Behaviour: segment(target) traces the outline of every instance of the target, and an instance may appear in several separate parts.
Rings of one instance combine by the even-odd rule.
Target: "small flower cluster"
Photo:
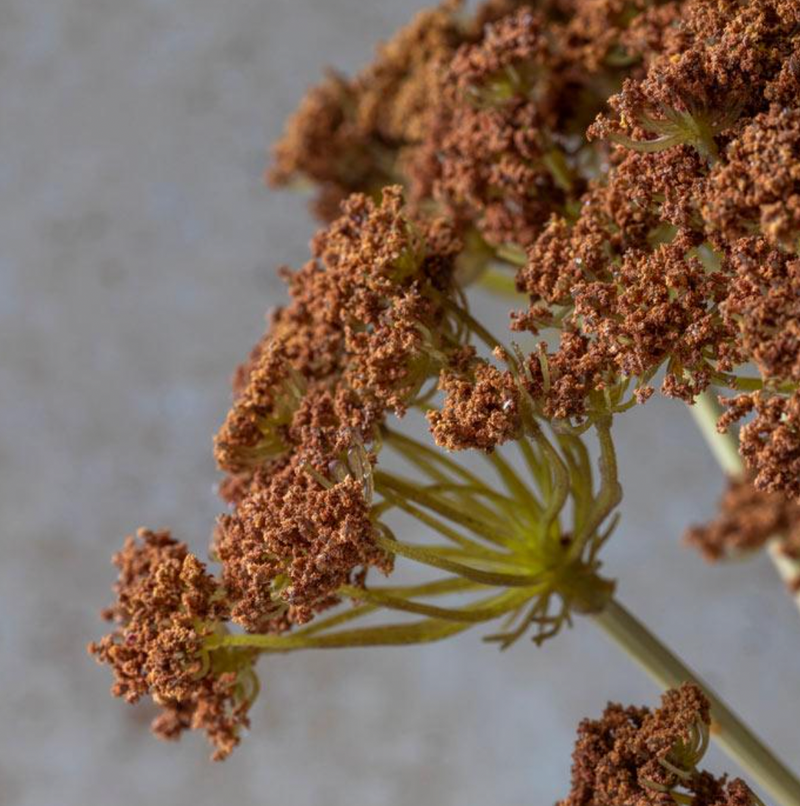
[[[111,693],[132,703],[149,694],[164,711],[152,724],[153,732],[162,738],[175,739],[187,728],[205,730],[215,747],[214,759],[224,759],[239,742],[241,730],[248,726],[247,711],[257,688],[252,670],[252,653],[215,653],[213,657],[203,649],[205,639],[219,630],[227,615],[221,591],[202,563],[167,532],[140,531],[137,536],[128,538],[123,549],[113,558],[119,572],[116,603],[104,613],[106,619],[116,624],[114,631],[99,642],[90,645],[89,650],[99,661],[112,667],[116,679]]]
[[[516,289],[530,297],[529,307],[512,315],[512,328],[519,332],[556,331],[560,346],[551,352],[545,345],[516,364],[516,378],[473,363],[469,373],[444,382],[455,395],[452,411],[464,412],[472,388],[478,388],[472,418],[514,407],[508,388],[523,385],[545,418],[583,421],[602,409],[620,411],[651,396],[653,376],[663,369],[662,393],[690,402],[712,385],[739,390],[720,428],[753,411],[756,418],[742,430],[742,453],[760,488],[800,497],[800,428],[797,421],[800,282],[800,137],[798,8],[792,0],[754,0],[711,7],[703,0],[660,3],[565,0],[558,2],[489,4],[470,21],[451,3],[424,14],[381,50],[375,63],[347,85],[348,101],[335,102],[336,115],[298,113],[277,149],[276,181],[303,174],[327,189],[330,183],[312,165],[320,152],[305,146],[322,120],[340,121],[326,139],[340,150],[361,155],[355,164],[380,151],[393,179],[408,187],[410,204],[419,215],[445,215],[466,244],[459,262],[474,276],[494,260],[517,264]],[[366,115],[379,88],[382,103],[393,107],[396,97],[414,98],[413,131],[380,131],[375,122],[391,115]],[[471,442],[436,425],[440,444],[450,447],[489,447],[515,435],[515,424],[502,422]],[[372,189],[358,170],[336,192]],[[750,361],[758,367],[762,378],[740,380],[735,372]]]
[[[754,806],[759,802],[744,781],[737,779],[727,782],[725,776],[719,778],[697,768],[707,748],[711,721],[708,700],[695,684],[684,684],[680,688],[668,690],[662,697],[661,706],[655,710],[610,703],[599,720],[586,719],[580,724],[573,759],[571,793],[557,806],[666,806],[677,802],[694,806]]]
[[[776,541],[782,554],[792,560],[800,560],[800,503],[786,499],[784,495],[759,491],[752,485],[752,479],[730,479],[726,490],[721,499],[717,516],[709,523],[689,529],[685,537],[687,542],[698,549],[706,559],[714,561],[759,550],[772,540]],[[800,577],[794,581],[794,586],[800,588]]]

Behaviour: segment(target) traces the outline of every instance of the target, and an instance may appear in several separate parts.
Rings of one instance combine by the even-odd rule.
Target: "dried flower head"
[[[800,497],[800,332],[797,192],[800,18],[795,0],[489,0],[470,15],[454,0],[422,13],[378,50],[375,61],[352,80],[332,73],[307,95],[276,148],[272,180],[280,186],[304,178],[317,186],[316,212],[327,224],[312,238],[310,259],[297,270],[281,269],[290,299],[273,314],[266,333],[234,376],[234,401],[214,444],[229,511],[219,518],[212,552],[221,567],[219,582],[168,533],[143,532],[119,553],[118,603],[107,613],[118,627],[90,650],[115,670],[115,693],[133,701],[148,693],[165,709],[154,730],[171,739],[187,728],[204,728],[223,758],[236,745],[257,687],[252,667],[256,654],[312,648],[409,644],[441,640],[476,625],[503,620],[489,639],[506,649],[527,634],[539,645],[570,625],[573,614],[608,614],[615,583],[601,576],[603,546],[613,532],[621,492],[611,428],[614,416],[649,398],[659,369],[664,393],[691,403],[711,385],[748,393],[731,399],[720,428],[754,415],[741,429],[741,449],[758,489]],[[745,784],[698,771],[709,733],[709,703],[695,685],[667,693],[658,711],[610,706],[601,720],[582,723],[567,806],[750,805],[755,798]],[[708,552],[756,544],[767,526],[789,524],[790,510],[734,491],[721,525],[696,533]],[[504,345],[470,314],[463,286],[478,280],[514,287],[528,299],[512,317],[512,330],[537,336],[536,346]],[[376,584],[374,570],[387,575],[401,559],[437,575],[421,584]],[[389,423],[413,408],[426,415],[435,445],[418,442]],[[436,533],[438,542],[399,540],[390,523],[398,512]],[[475,448],[492,472],[488,479],[447,453]],[[344,627],[377,611],[415,616],[417,620]],[[392,450],[411,468],[408,476],[378,465],[382,449]],[[592,430],[599,444],[598,474],[583,436]],[[760,379],[735,374],[752,361]],[[740,501],[763,508],[744,517]]]
[[[687,542],[695,547],[708,559],[713,561],[760,549],[771,540],[779,541],[781,552],[794,559],[800,559],[800,503],[788,500],[784,495],[758,491],[749,479],[730,479],[719,504],[719,511],[714,520],[702,526],[695,526],[688,530],[685,538]]]
[[[224,567],[224,583],[233,603],[232,618],[248,629],[259,632],[278,631],[309,621],[315,613],[340,602],[336,592],[343,585],[357,582],[371,565],[386,573],[392,569],[391,557],[376,544],[376,527],[370,516],[370,502],[365,495],[364,481],[349,475],[334,483],[315,478],[301,469],[290,467],[265,479],[257,476],[246,497],[239,502],[233,515],[220,517],[215,542],[215,550]]]
[[[105,612],[105,617],[116,624],[114,631],[89,647],[90,653],[113,669],[116,680],[111,693],[132,703],[149,694],[164,712],[153,722],[153,731],[162,738],[174,739],[186,728],[203,729],[215,747],[214,759],[225,758],[239,742],[241,730],[248,726],[247,711],[253,696],[251,658],[247,653],[232,657],[223,654],[213,658],[204,649],[204,640],[220,629],[226,617],[226,608],[221,590],[199,560],[188,552],[186,545],[175,541],[169,533],[140,530],[136,538],[128,537],[123,550],[113,558],[120,573],[116,586],[117,602]]]
[[[331,72],[323,83],[310,91],[288,124],[284,136],[273,149],[274,163],[268,179],[279,187],[299,179],[309,179],[319,187],[319,195],[315,203],[316,212],[324,219],[335,218],[341,201],[353,192],[376,193],[396,177],[395,163],[402,148],[422,138],[431,96],[438,92],[439,74],[465,36],[458,14],[459,2],[445,2],[440,7],[420,12],[414,20],[378,49],[375,61],[352,80]]]
[[[702,205],[703,217],[729,241],[758,232],[772,245],[795,253],[800,251],[800,108],[770,106],[769,110],[756,115],[728,145],[723,159],[715,165],[709,176],[706,192],[707,200]]]
[[[658,806],[677,802],[707,806],[749,806],[756,803],[755,797],[743,781],[736,779],[726,784],[725,776],[718,778],[697,769],[707,747],[710,724],[709,703],[700,689],[695,684],[684,684],[680,688],[669,690],[662,696],[661,707],[655,710],[609,704],[599,720],[586,719],[580,724],[573,758],[572,788],[568,797],[559,802],[559,806]]]
[[[445,372],[441,375],[440,388],[447,394],[442,409],[429,412],[428,416],[434,438],[438,444],[450,450],[470,448],[489,450],[519,436],[521,431],[520,402],[520,390],[512,374],[508,371],[503,371],[485,362],[475,362],[474,368],[466,372],[455,373]]]
[[[283,271],[289,285],[290,303],[274,313],[271,328],[236,376],[235,402],[216,440],[216,457],[221,468],[235,474],[249,474],[275,460],[311,450],[322,467],[341,451],[342,432],[355,429],[364,443],[371,442],[386,412],[402,414],[448,362],[450,352],[459,348],[461,338],[442,305],[449,292],[458,242],[440,221],[417,223],[406,214],[400,188],[384,188],[381,205],[357,193],[342,206],[342,215],[315,236],[312,245],[313,259],[296,272]]]
[[[741,395],[722,401],[728,407],[719,424],[720,430],[724,430],[732,423],[752,413],[754,417],[740,429],[740,451],[748,468],[754,473],[754,484],[757,489],[768,492],[781,493],[794,500],[800,499],[800,391],[788,397],[758,393]]]

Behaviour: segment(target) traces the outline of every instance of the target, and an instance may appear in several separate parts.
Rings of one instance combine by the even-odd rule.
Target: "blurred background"
[[[540,649],[525,641],[504,654],[481,642],[480,630],[424,648],[307,653],[267,659],[260,665],[264,691],[253,713],[253,730],[229,762],[212,766],[202,736],[167,745],[149,736],[150,706],[129,707],[108,697],[110,674],[87,657],[84,646],[103,632],[96,612],[110,601],[111,554],[137,525],[166,526],[203,553],[220,506],[210,440],[229,404],[229,375],[262,332],[264,311],[284,299],[274,268],[304,261],[313,226],[301,197],[270,192],[261,183],[267,149],[305,90],[329,63],[352,72],[369,59],[374,44],[410,18],[422,0],[38,0],[1,0],[0,11],[0,600],[0,802],[4,806],[107,806],[211,804],[321,806],[545,806],[566,794],[576,723],[613,700],[654,703],[659,690],[590,623],[583,621]],[[683,405],[656,399],[617,423],[625,498],[623,523],[607,551],[607,571],[620,578],[619,597],[683,655],[789,761],[800,759],[800,619],[765,558],[725,567],[708,567],[679,541],[685,525],[710,515],[723,481]],[[503,305],[476,297],[477,315],[503,327]],[[707,758],[712,769],[737,771],[714,750]]]

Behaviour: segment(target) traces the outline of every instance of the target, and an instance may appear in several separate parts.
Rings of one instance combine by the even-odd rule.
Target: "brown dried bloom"
[[[685,537],[686,541],[698,549],[706,559],[713,561],[762,548],[770,540],[779,539],[782,551],[792,558],[800,558],[800,503],[787,500],[784,495],[758,491],[749,479],[729,479],[727,488],[720,501],[718,513],[714,520],[702,526],[695,526],[688,530]]]
[[[713,268],[703,261],[702,245],[691,231],[680,231],[667,242],[653,247],[645,237],[651,222],[646,216],[618,214],[620,185],[615,180],[602,192],[599,188],[588,199],[576,224],[571,229],[564,221],[554,220],[530,252],[528,265],[518,274],[518,286],[531,294],[531,310],[514,318],[514,328],[538,331],[552,323],[552,305],[564,306],[559,322],[562,332],[560,349],[546,357],[550,378],[533,384],[532,394],[542,398],[546,413],[559,417],[582,416],[588,394],[614,386],[620,378],[635,380],[645,398],[647,383],[663,363],[667,367],[662,392],[690,401],[710,383],[713,371],[730,369],[738,355],[734,342],[737,331],[718,314],[727,289],[726,267]],[[539,356],[530,358],[534,380],[541,375]]]
[[[520,408],[520,391],[515,379],[509,371],[502,371],[490,364],[482,361],[476,361],[474,367],[468,372],[443,372],[440,379],[440,388],[446,395],[442,408],[427,414],[436,443],[450,450],[459,450],[471,448],[489,450],[519,435],[521,427]]]
[[[242,472],[280,456],[288,449],[288,429],[305,390],[305,379],[289,365],[280,341],[266,344],[250,369],[246,383],[215,441],[216,455],[219,467],[230,472]]]
[[[731,262],[736,272],[729,285],[727,298],[721,307],[726,321],[738,331],[742,351],[758,368],[763,378],[771,383],[800,382],[800,260],[771,247],[764,238],[757,239],[749,238],[737,242],[731,256]]]
[[[475,228],[492,248],[509,243],[524,247],[532,243],[552,213],[562,213],[583,189],[586,171],[592,160],[582,136],[584,127],[600,109],[606,96],[596,91],[602,82],[595,73],[604,68],[611,82],[616,70],[602,63],[602,57],[584,59],[597,40],[594,34],[604,17],[609,45],[620,33],[613,10],[595,2],[569,3],[570,23],[548,18],[547,4],[534,8],[528,5],[488,25],[479,41],[463,44],[450,63],[437,104],[432,108],[428,136],[415,151],[407,153],[403,166],[410,179],[410,196],[418,206],[435,205],[465,229]]]
[[[301,425],[308,420],[310,409],[303,401],[313,401],[314,427],[327,429],[334,444],[338,428],[356,428],[365,444],[371,441],[374,428],[389,410],[401,415],[426,383],[448,362],[447,354],[459,345],[459,339],[442,306],[449,290],[458,243],[451,230],[436,220],[417,224],[406,215],[399,187],[384,188],[380,206],[359,193],[346,201],[340,216],[312,240],[313,259],[296,272],[283,271],[289,285],[290,303],[275,314],[269,332],[236,377],[237,397],[215,444],[219,467],[233,473],[250,472],[269,461],[299,450],[310,429]]]
[[[481,42],[462,45],[452,60],[447,78],[448,88],[472,96],[476,102],[502,102],[504,93],[514,94],[515,90],[523,89],[528,79],[527,73],[534,72],[546,57],[548,44],[544,34],[545,21],[542,15],[536,12],[530,7],[523,7],[514,13],[507,15],[486,26]]]
[[[694,148],[705,158],[714,158],[718,153],[717,139],[732,127],[740,115],[752,113],[763,100],[764,87],[777,75],[786,59],[790,57],[797,32],[798,11],[794,3],[783,0],[755,0],[743,3],[726,3],[713,8],[699,0],[684,3],[682,18],[683,35],[651,62],[647,75],[642,80],[626,80],[622,92],[608,101],[616,114],[615,118],[602,117],[589,131],[590,136],[608,137],[624,145],[652,152],[686,144]]]
[[[800,497],[800,333],[797,93],[800,16],[795,0],[489,0],[471,16],[454,0],[423,13],[379,49],[374,62],[352,80],[332,73],[308,94],[275,150],[274,184],[306,179],[318,187],[317,212],[329,224],[312,239],[310,259],[297,270],[280,269],[290,296],[234,378],[234,401],[214,445],[229,511],[218,520],[211,556],[222,564],[219,582],[168,533],[143,532],[114,559],[120,570],[112,633],[89,649],[116,674],[114,693],[132,702],[149,693],[164,710],[153,730],[170,739],[188,728],[204,728],[222,759],[238,743],[256,687],[251,664],[258,653],[320,647],[412,644],[440,640],[480,623],[502,620],[491,639],[506,648],[528,633],[538,645],[571,623],[572,613],[603,614],[621,630],[635,631],[611,602],[615,582],[600,576],[602,547],[613,531],[621,491],[611,430],[613,415],[649,398],[655,373],[664,369],[663,393],[691,402],[710,385],[755,392],[729,400],[722,427],[754,414],[741,430],[742,451],[758,489]],[[697,770],[709,731],[709,703],[695,685],[668,692],[657,711],[610,705],[601,720],[582,723],[567,806],[670,806],[748,806],[754,799],[747,787]],[[517,266],[516,287],[530,302],[512,318],[512,330],[557,336],[525,354],[519,344],[508,350],[470,315],[460,283],[497,278],[502,263]],[[701,534],[708,552],[755,545],[768,526],[789,524],[790,508],[735,492],[726,502],[723,522]],[[438,448],[485,451],[496,486],[439,451],[389,427],[388,417],[423,410]],[[371,569],[388,574],[396,557],[411,560],[438,574],[421,585],[372,586]],[[399,540],[382,517],[389,511],[402,513],[450,540],[448,546]],[[341,627],[380,608],[414,615],[400,623]],[[376,465],[384,444],[413,469],[406,478]],[[521,476],[496,448],[515,441],[527,472]],[[581,435],[591,427],[599,443],[598,475]],[[753,361],[762,378],[738,379],[732,372]],[[318,614],[346,601],[355,606],[306,625]],[[494,361],[478,356],[475,340],[492,350]],[[586,131],[611,96],[611,110]]]
[[[253,632],[279,631],[309,621],[315,613],[337,603],[336,590],[344,584],[356,581],[370,565],[388,573],[392,566],[390,559],[375,543],[376,528],[370,517],[370,507],[364,491],[364,482],[348,476],[335,483],[325,485],[301,469],[291,466],[266,478],[257,477],[248,494],[238,505],[234,514],[220,517],[215,540],[215,550],[224,567],[224,583],[233,602],[232,618]]]
[[[271,181],[281,186],[301,176],[310,179],[319,189],[316,211],[324,218],[334,218],[339,201],[355,191],[373,194],[390,182],[407,182],[413,203],[423,210],[440,209],[466,228],[472,223],[495,247],[509,240],[526,246],[552,211],[561,209],[573,192],[580,191],[585,164],[583,132],[623,75],[631,74],[646,51],[660,44],[677,13],[651,9],[645,0],[549,0],[533,4],[504,0],[483,3],[470,18],[462,13],[461,3],[454,0],[423,12],[378,50],[374,62],[351,80],[332,74],[307,96],[275,149]]]
[[[800,108],[792,109],[773,106],[767,111],[755,116],[735,139],[728,145],[724,157],[711,171],[706,192],[708,198],[702,209],[704,217],[728,239],[743,237],[758,231],[773,245],[794,253],[800,249]]]
[[[559,802],[560,806],[667,806],[677,801],[703,806],[743,806],[755,803],[753,794],[739,778],[726,785],[726,777],[717,778],[696,768],[706,749],[710,724],[709,703],[697,685],[688,683],[664,693],[661,707],[655,710],[609,704],[599,720],[585,720],[580,724],[573,758],[572,788],[568,797]],[[681,790],[673,799],[673,790]]]
[[[273,148],[274,166],[269,173],[269,179],[273,184],[281,186],[309,177],[320,186],[319,196],[315,203],[318,214],[324,217],[335,215],[341,201],[352,191],[385,184],[387,178],[380,164],[379,154],[369,152],[351,120],[349,110],[356,104],[356,92],[346,79],[333,71],[329,71],[324,81],[309,91],[297,111],[287,124],[284,136]]]
[[[89,647],[90,653],[113,669],[116,681],[111,693],[133,703],[149,693],[165,712],[153,722],[153,731],[162,738],[175,739],[186,728],[203,729],[215,747],[213,758],[224,759],[238,743],[241,729],[248,726],[247,712],[250,702],[246,687],[250,677],[250,655],[240,655],[235,663],[220,664],[221,657],[214,662],[203,650],[204,639],[220,628],[227,615],[224,599],[216,581],[205,570],[204,565],[168,533],[140,530],[135,538],[130,536],[113,560],[120,572],[116,586],[117,602],[103,614],[116,624],[114,631]]]
[[[719,424],[720,431],[726,429],[734,422],[754,412],[755,417],[740,429],[740,451],[748,468],[755,474],[754,483],[758,490],[775,493],[781,492],[790,499],[800,499],[800,392],[796,392],[789,398],[759,393],[740,395],[722,402],[728,407]]]
[[[375,62],[351,80],[331,72],[325,82],[310,91],[288,124],[284,136],[273,149],[274,165],[269,174],[271,183],[280,186],[299,178],[309,179],[321,188],[315,209],[323,219],[335,218],[340,201],[355,191],[374,193],[396,177],[395,164],[399,149],[422,138],[431,96],[438,92],[439,74],[465,36],[458,17],[459,2],[445,2],[438,8],[423,11],[388,42],[378,47]]]

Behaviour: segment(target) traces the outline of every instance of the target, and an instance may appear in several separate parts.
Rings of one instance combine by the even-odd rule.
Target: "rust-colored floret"
[[[692,527],[686,534],[686,541],[700,550],[707,559],[714,561],[722,558],[760,549],[770,540],[778,540],[785,555],[800,560],[800,502],[789,501],[784,495],[758,491],[749,479],[730,479],[719,505],[719,512],[715,519],[705,525]]]
[[[780,492],[795,500],[800,499],[800,392],[795,392],[790,398],[760,393],[740,395],[724,402],[728,408],[718,424],[721,430],[726,429],[732,423],[754,412],[754,417],[740,429],[740,451],[748,467],[754,475],[754,483],[757,489],[768,492]]]
[[[728,145],[723,160],[716,164],[709,177],[706,202],[702,206],[703,216],[729,240],[749,235],[757,230],[772,244],[791,252],[800,252],[800,109],[772,106],[769,110],[754,117],[736,138]]]
[[[294,624],[305,623],[317,612],[338,602],[336,591],[342,585],[357,580],[368,566],[376,567],[386,573],[392,569],[391,560],[375,543],[375,526],[370,517],[369,504],[364,491],[364,481],[349,477],[327,486],[300,469],[291,466],[265,480],[257,477],[248,494],[238,505],[234,514],[220,518],[214,547],[224,567],[224,583],[233,603],[232,616],[235,621],[253,631],[280,631]]]
[[[442,409],[430,412],[428,416],[434,438],[438,444],[450,450],[473,448],[489,450],[519,435],[521,426],[520,409],[520,392],[515,380],[510,372],[500,370],[486,362],[478,362],[469,373],[442,373],[439,387],[447,394]]]
[[[238,670],[219,671],[202,652],[204,639],[220,627],[227,615],[220,589],[199,560],[188,552],[186,545],[175,541],[169,533],[140,530],[136,538],[129,537],[113,561],[120,571],[115,590],[118,601],[103,614],[116,624],[114,631],[97,643],[90,644],[89,650],[100,662],[110,665],[116,675],[112,693],[132,703],[149,694],[165,711],[153,723],[153,731],[162,738],[174,739],[186,728],[203,729],[215,747],[214,759],[223,759],[238,743],[241,730],[248,726],[247,712],[249,705],[239,673],[247,674],[249,664]]]
[[[664,806],[676,802],[670,791],[680,789],[690,794],[694,806],[742,806],[754,803],[753,795],[745,783],[737,779],[726,785],[726,777],[718,778],[696,768],[705,749],[705,738],[710,726],[709,702],[695,684],[684,684],[680,688],[667,691],[663,696],[661,707],[655,710],[609,704],[599,720],[585,720],[581,723],[573,757],[572,788],[568,797],[559,802],[559,806]]]

